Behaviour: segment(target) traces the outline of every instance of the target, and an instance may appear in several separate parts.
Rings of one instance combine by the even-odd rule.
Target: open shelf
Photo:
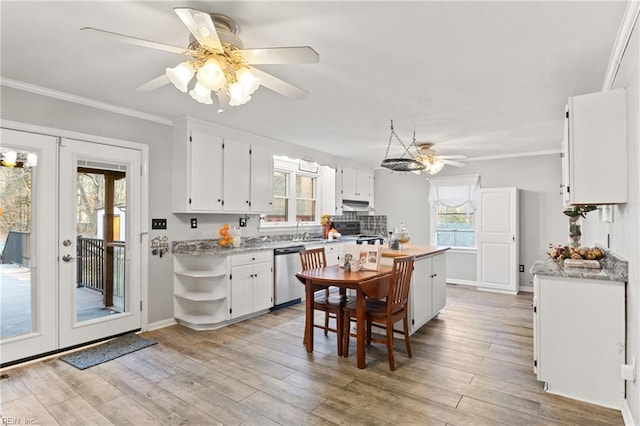
[[[226,297],[226,295],[219,295],[209,291],[184,291],[175,294],[175,296],[184,299],[192,301],[213,301],[224,300]]]

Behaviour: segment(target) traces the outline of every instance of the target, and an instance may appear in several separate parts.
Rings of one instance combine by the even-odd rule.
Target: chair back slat
[[[407,305],[412,274],[414,266],[414,256],[408,256],[406,257],[402,257],[394,258],[393,266],[389,288],[389,294],[387,298],[387,313],[389,316],[392,312],[396,312]]]
[[[303,271],[305,270],[325,267],[327,263],[326,260],[326,256],[324,247],[319,247],[321,248],[302,250],[304,251],[299,252]]]

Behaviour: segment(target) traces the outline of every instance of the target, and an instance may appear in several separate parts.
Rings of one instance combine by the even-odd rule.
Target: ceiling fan
[[[445,165],[449,165],[457,167],[461,167],[465,165],[464,163],[451,160],[458,159],[463,159],[467,157],[464,155],[437,155],[434,149],[432,149],[433,143],[426,143],[415,143],[417,150],[416,160],[424,164],[425,168],[422,172],[433,175],[441,171]]]
[[[136,88],[137,91],[150,91],[170,83],[174,84],[181,92],[188,92],[197,101],[206,104],[212,104],[211,94],[215,93],[218,99],[220,113],[227,105],[234,106],[241,105],[250,100],[252,94],[259,86],[263,86],[284,96],[293,99],[302,99],[308,92],[252,66],[256,64],[310,64],[319,62],[319,55],[312,47],[304,46],[245,49],[242,40],[238,37],[239,27],[235,20],[225,15],[205,12],[189,8],[173,8],[176,14],[190,32],[189,45],[183,48],[89,27],[81,28],[83,32],[130,44],[179,54],[191,58],[172,68],[167,68],[164,74]],[[188,86],[195,76],[196,81],[189,92]]]

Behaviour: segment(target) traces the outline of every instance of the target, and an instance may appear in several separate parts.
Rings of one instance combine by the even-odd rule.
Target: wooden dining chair
[[[313,309],[325,312],[323,325],[314,323],[314,327],[322,329],[325,335],[330,331],[336,333],[337,337],[337,347],[338,355],[342,356],[342,323],[343,313],[342,309],[346,301],[345,291],[342,291],[337,294],[330,291],[330,286],[314,293]],[[300,252],[300,257],[303,270],[326,267],[327,261],[324,247],[319,248],[305,250]],[[334,319],[336,323],[335,328],[329,326],[330,319]],[[305,343],[306,343],[306,332],[313,332],[313,330],[305,330]]]
[[[394,333],[403,333],[408,356],[412,357],[409,335],[408,312],[408,301],[410,286],[414,265],[414,256],[394,258],[393,267],[389,283],[388,296],[384,300],[366,299],[366,333],[367,345],[372,342],[385,343],[387,347],[389,367],[391,371],[395,371],[394,352]],[[352,335],[349,330],[352,321],[356,316],[356,301],[348,301],[343,308],[344,317],[343,322],[343,356],[348,356],[349,338]],[[386,334],[385,339],[371,337],[372,323],[384,329]],[[403,330],[394,329],[394,323],[403,320]]]

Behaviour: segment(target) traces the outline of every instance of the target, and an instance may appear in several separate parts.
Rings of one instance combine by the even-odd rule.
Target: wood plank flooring
[[[157,340],[158,344],[81,372],[56,358],[4,370],[7,377],[0,381],[0,414],[3,424],[125,424],[326,425],[340,424],[357,425],[623,425],[621,412],[545,393],[532,372],[532,337],[531,294],[513,296],[481,292],[461,286],[448,286],[447,308],[412,336],[413,358],[407,358],[401,338],[396,340],[396,372],[389,372],[384,346],[374,345],[367,350],[367,369],[357,370],[354,340],[348,360],[337,356],[335,336],[325,337],[316,330],[316,352],[308,355],[302,345],[304,309],[299,305],[213,331],[196,332],[178,325],[142,334]]]

